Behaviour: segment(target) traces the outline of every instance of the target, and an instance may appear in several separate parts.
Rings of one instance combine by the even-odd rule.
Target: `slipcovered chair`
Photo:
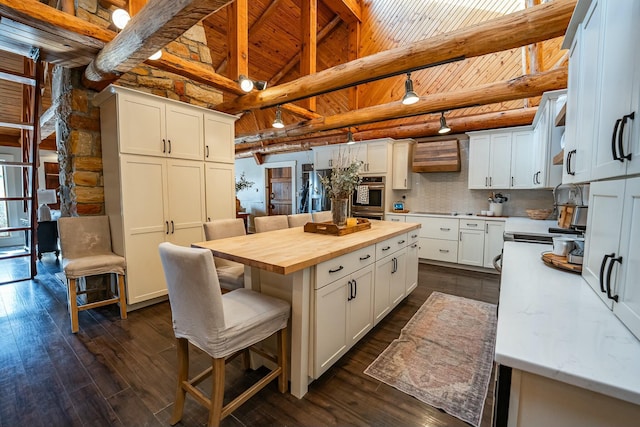
[[[332,222],[333,220],[331,211],[322,211],[318,212],[314,212],[312,215],[313,219],[313,222]]]
[[[289,215],[287,216],[288,220],[288,224],[289,228],[303,226],[308,222],[312,222],[312,215],[309,213],[300,213],[298,214]]]
[[[275,215],[271,216],[254,217],[254,224],[256,233],[266,232],[271,231],[288,228],[289,226],[287,215]]]
[[[125,287],[124,280],[126,268],[126,262],[124,257],[119,256],[112,252],[109,220],[108,216],[86,216],[82,217],[62,217],[58,219],[58,231],[63,259],[62,263],[68,286],[69,311],[71,320],[71,329],[74,334],[79,331],[78,312],[114,303],[120,303],[120,315],[122,319],[127,319]],[[77,295],[92,292],[85,290],[78,290],[77,279],[89,276],[101,275],[104,274],[117,274],[118,295],[104,300],[84,304],[79,306],[77,302]]]
[[[244,265],[240,263],[235,262],[221,258],[214,257],[216,269],[221,287],[224,292],[244,287]],[[205,236],[206,240],[213,240],[231,237],[246,235],[243,219],[235,218],[237,219],[224,219],[211,221],[203,224]]]
[[[183,247],[165,242],[158,245],[167,285],[172,315],[174,333],[177,340],[178,366],[178,382],[173,414],[169,424],[174,425],[182,419],[186,394],[191,394],[197,401],[209,409],[208,426],[218,426],[221,420],[277,377],[280,393],[286,392],[288,387],[287,370],[287,324],[291,307],[287,302],[243,288],[222,295],[211,251],[204,249]],[[275,363],[276,367],[256,383],[223,407],[225,376],[225,362],[242,353],[247,357],[248,350],[253,350]],[[189,379],[189,342],[211,356],[211,367]],[[275,334],[277,338],[277,356],[252,346]],[[210,398],[195,386],[212,374],[212,391]]]

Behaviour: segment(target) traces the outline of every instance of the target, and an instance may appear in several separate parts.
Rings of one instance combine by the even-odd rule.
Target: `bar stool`
[[[287,215],[274,215],[270,216],[254,217],[254,224],[256,233],[271,231],[288,228],[289,226]]]
[[[288,220],[288,224],[289,228],[303,226],[308,222],[312,222],[312,215],[309,213],[301,213],[297,214],[287,215]]]
[[[331,211],[319,211],[321,212],[316,212],[312,213],[313,221],[314,222],[329,222],[333,221],[332,215]]]
[[[216,269],[221,287],[224,292],[244,287],[244,265],[240,263],[235,262],[221,258],[214,257]],[[223,219],[207,222],[203,224],[206,241],[231,237],[247,235],[243,219],[235,218],[237,219]]]

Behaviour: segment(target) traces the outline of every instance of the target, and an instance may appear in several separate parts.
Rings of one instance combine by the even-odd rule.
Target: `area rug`
[[[486,397],[493,363],[497,320],[495,305],[437,292],[433,292],[423,305],[403,328],[399,338],[393,341],[364,372],[374,378],[387,384],[474,426],[479,426]]]

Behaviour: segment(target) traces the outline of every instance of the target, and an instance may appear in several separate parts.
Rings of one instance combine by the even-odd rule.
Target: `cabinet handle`
[[[329,166],[332,167],[333,166],[332,163],[332,159],[330,159],[329,162]]]
[[[576,149],[569,151],[567,158],[567,173],[570,175],[574,175],[575,177],[575,169],[572,170],[571,165],[571,161],[573,157],[577,152],[577,150]]]
[[[333,270],[331,269],[330,268],[329,273],[335,273],[340,271],[343,270],[344,267],[342,265],[340,266],[339,267],[339,268]]]
[[[611,276],[613,268],[615,262],[620,262],[621,265],[622,263],[622,258],[621,256],[616,258],[612,258],[607,271],[606,292],[608,298],[613,300],[617,303],[619,298],[617,294],[612,296],[611,291]]]
[[[386,251],[390,249],[392,247],[388,246],[383,248],[382,247],[382,251]]]
[[[174,222],[173,220],[170,221],[171,225],[171,234],[174,234],[175,231]]]
[[[485,177],[485,187],[488,187],[488,177]]]
[[[205,157],[208,158],[209,156],[209,146],[207,145],[205,146],[206,152],[206,153]]]
[[[459,234],[459,241],[462,241],[462,231],[460,231]]]
[[[415,244],[411,245],[411,248],[416,248],[417,247],[417,243],[413,243]]]
[[[164,233],[168,235],[169,233],[169,222],[167,221],[165,221],[166,232]]]
[[[470,227],[476,227],[479,225],[475,223],[467,223],[466,225]]]
[[[611,148],[613,160],[618,160],[622,162],[622,158],[618,156],[618,154],[616,150],[616,137],[618,133],[618,128],[620,124],[622,121],[622,119],[617,119],[614,125],[613,130],[611,144]]]
[[[407,180],[405,177],[404,182],[404,187],[407,187]]]
[[[411,238],[417,238],[418,236],[418,234],[415,234],[411,235]]]
[[[488,234],[488,223],[485,223],[485,233]]]
[[[167,140],[168,142],[168,153],[171,154],[172,148],[171,140]]]
[[[363,257],[358,258],[362,261],[363,261],[370,258],[371,256],[372,255],[368,254],[364,257]]]
[[[391,274],[394,274],[397,270],[397,263],[396,265],[397,259],[395,258],[396,257],[392,258],[392,269]]]
[[[600,289],[602,293],[606,292],[604,285],[604,273],[606,265],[606,263],[608,258],[612,258],[615,256],[615,252],[610,254],[606,254],[603,258],[600,269],[599,279]]]
[[[624,130],[626,123],[629,118],[633,120],[635,116],[635,112],[631,112],[633,113],[623,116],[618,135],[618,149],[620,153],[620,157],[619,159],[622,163],[625,159],[631,161],[632,153],[625,155],[624,152],[623,141],[622,143],[623,138]]]
[[[492,184],[492,177],[489,177],[489,185],[491,188]]]
[[[439,252],[444,253],[448,253],[449,251],[450,250],[440,249],[439,248]]]
[[[355,280],[353,280],[353,295],[352,299],[355,299],[357,295],[357,281]]]
[[[514,184],[514,178],[512,175],[511,180],[511,185],[513,188]]]
[[[209,217],[207,217],[207,221],[210,222],[211,222],[211,218]]]
[[[162,147],[162,152],[165,153],[166,153],[166,140],[164,139],[162,139],[163,149]]]
[[[405,243],[405,240],[400,240],[402,241],[398,241],[397,244],[400,245]]]
[[[351,301],[353,299],[352,296],[353,291],[352,290],[352,282],[350,279],[347,283],[349,288],[348,292],[348,296],[347,301]]]
[[[450,231],[450,228],[448,228],[440,227],[440,230],[443,231]]]

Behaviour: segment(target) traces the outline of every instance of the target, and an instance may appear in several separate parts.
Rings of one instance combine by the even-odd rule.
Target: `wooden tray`
[[[338,226],[331,222],[309,222],[304,225],[304,231],[307,232],[339,236],[349,234],[371,228],[371,224],[368,219],[357,218],[357,225],[351,227],[343,226]]]
[[[551,252],[543,252],[541,255],[542,261],[547,265],[559,269],[579,274],[582,272],[582,265],[572,264],[567,262],[567,258],[565,256],[561,256],[555,255]]]
[[[411,211],[406,209],[400,210],[399,210],[393,209],[392,212],[395,213],[408,213]]]

